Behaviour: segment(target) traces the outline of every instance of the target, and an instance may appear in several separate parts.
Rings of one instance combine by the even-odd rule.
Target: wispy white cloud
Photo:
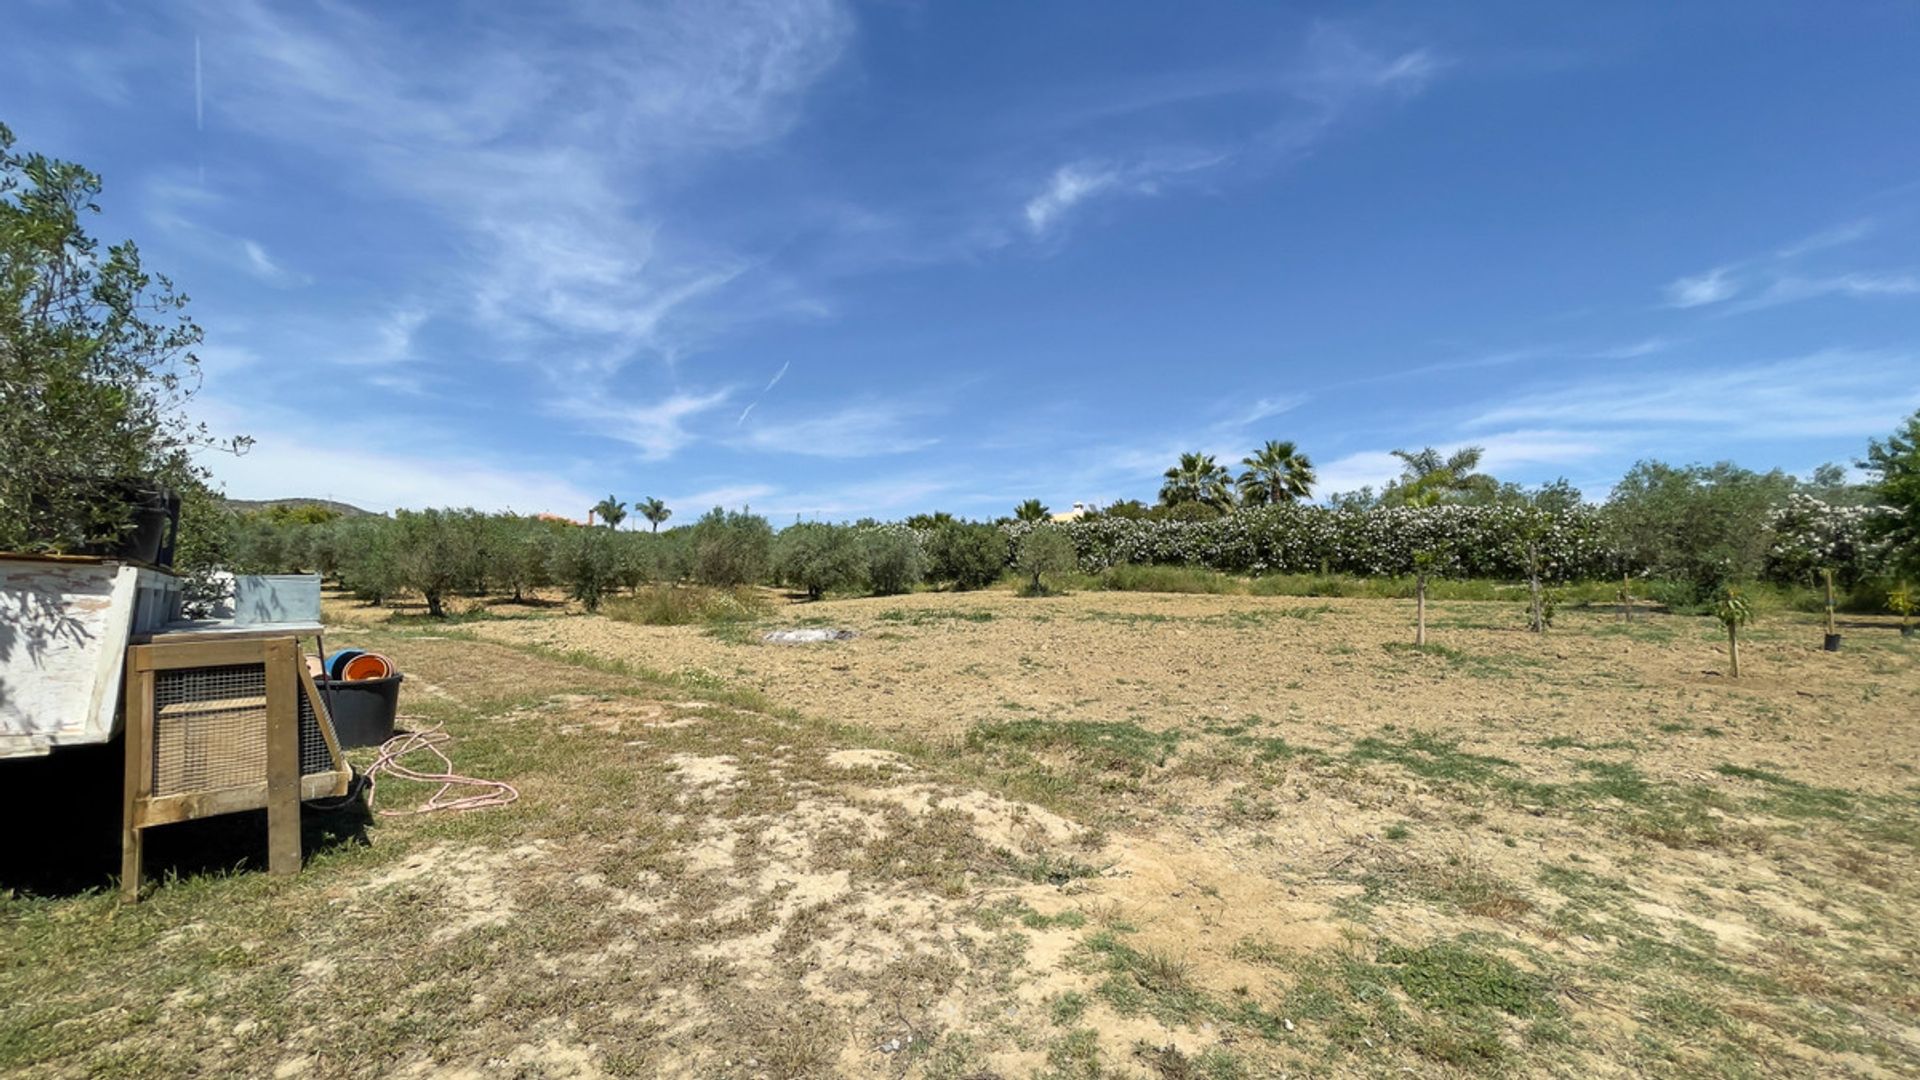
[[[731,397],[731,390],[722,389],[704,393],[676,392],[650,405],[616,405],[600,395],[567,399],[556,404],[555,409],[564,415],[592,422],[592,432],[639,447],[645,460],[654,461],[665,459],[692,441],[695,435],[686,428],[686,422],[723,404]]]
[[[1763,291],[1735,305],[1735,309],[1744,311],[1830,296],[1861,298],[1911,296],[1920,295],[1920,276],[1908,273],[1847,273],[1822,277],[1786,276],[1777,279]]]
[[[1106,103],[1078,114],[1081,121],[1109,123],[1117,116],[1200,104],[1215,96],[1256,94],[1273,99],[1274,120],[1256,133],[1228,140],[1170,143],[1158,134],[1105,155],[1086,156],[1056,167],[1022,206],[1025,226],[1031,237],[1050,235],[1074,208],[1097,196],[1119,194],[1152,195],[1237,163],[1247,172],[1268,171],[1306,152],[1351,111],[1371,99],[1412,97],[1420,93],[1450,62],[1429,48],[1382,52],[1345,27],[1322,23],[1308,37],[1299,57],[1290,65],[1255,75],[1223,76],[1214,72],[1167,79],[1145,90],[1128,88],[1119,95],[1123,104]]]
[[[1026,203],[1025,214],[1028,227],[1033,233],[1045,233],[1065,213],[1089,197],[1116,185],[1120,179],[1115,171],[1082,164],[1063,165],[1056,170],[1043,190]]]
[[[918,422],[927,414],[925,408],[878,401],[842,407],[831,411],[787,420],[759,421],[733,442],[738,447],[777,453],[829,458],[856,458],[906,453],[931,446],[940,441]]]
[[[243,456],[203,454],[201,463],[211,466],[229,497],[263,499],[296,496],[334,498],[377,512],[400,508],[459,507],[527,513],[554,512],[577,517],[596,499],[558,470],[529,465],[524,459],[508,462],[466,446],[450,447],[443,434],[424,424],[408,430],[388,424],[332,420],[318,422],[305,411],[228,398],[202,397],[193,402],[192,414],[218,431],[248,432],[256,441]]]
[[[1878,272],[1809,273],[1800,269],[1811,254],[1852,244],[1873,234],[1878,226],[1870,220],[1860,220],[1821,230],[1762,257],[1722,265],[1697,275],[1682,277],[1664,287],[1668,306],[1683,309],[1723,304],[1723,312],[1742,312],[1828,296],[1862,298],[1920,294],[1920,277],[1910,272]]]
[[[465,238],[473,256],[447,285],[475,317],[492,326],[503,350],[568,374],[611,371],[641,355],[674,356],[685,346],[671,325],[677,313],[714,296],[753,267],[753,259],[668,227],[652,193],[666,177],[711,153],[774,139],[791,127],[807,88],[838,61],[851,35],[851,18],[837,2],[680,2],[637,10],[623,4],[583,0],[533,14],[501,9],[490,27],[449,26],[443,35],[408,34],[369,10],[330,6],[323,18],[257,2],[208,5],[205,21],[222,29],[205,54],[209,77],[224,89],[206,105],[248,133],[292,143],[418,205]]]
[[[1780,249],[1775,255],[1782,259],[1792,259],[1813,252],[1851,244],[1872,235],[1877,229],[1877,223],[1869,219],[1844,223],[1815,233]]]
[[[1775,362],[1674,372],[1659,381],[1598,378],[1573,381],[1549,390],[1526,394],[1483,411],[1466,423],[1467,430],[1542,424],[1576,424],[1588,428],[1624,428],[1642,432],[1641,444],[1653,446],[1687,431],[1764,432],[1767,437],[1818,436],[1866,437],[1882,432],[1920,403],[1920,387],[1912,377],[1920,367],[1920,357],[1910,353],[1835,349]]]
[[[148,221],[183,249],[198,257],[243,273],[255,279],[273,285],[305,284],[305,278],[290,271],[271,255],[263,242],[225,230],[214,222],[231,211],[227,196],[169,173],[148,182],[145,193],[145,215]]]
[[[1693,308],[1717,303],[1730,299],[1739,293],[1741,286],[1734,278],[1730,267],[1718,267],[1701,274],[1677,279],[1665,287],[1668,306],[1679,308]]]

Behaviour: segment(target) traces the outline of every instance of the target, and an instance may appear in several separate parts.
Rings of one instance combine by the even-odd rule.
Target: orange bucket
[[[344,680],[382,679],[392,675],[394,670],[390,661],[382,655],[374,653],[363,653],[352,658],[345,664],[341,674]]]

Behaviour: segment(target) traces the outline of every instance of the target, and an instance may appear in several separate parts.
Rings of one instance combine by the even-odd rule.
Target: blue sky
[[[1326,492],[1387,480],[1395,447],[1481,443],[1497,476],[1536,484],[1562,475],[1598,496],[1636,459],[1717,460],[1798,471],[1853,457],[1920,402],[1920,11],[1909,4],[1382,5],[699,2],[676,4],[45,3],[22,0],[0,40],[0,113],[24,146],[87,163],[107,179],[102,236],[129,236],[188,292],[207,336],[198,413],[217,430],[259,440],[247,457],[206,459],[235,496],[327,495],[375,508],[435,504],[580,514],[599,495],[663,496],[683,514],[743,502],[782,520],[947,511],[991,516],[1032,495],[1054,505],[1155,495],[1160,471],[1183,449],[1236,459],[1267,438],[1293,438],[1316,459]]]

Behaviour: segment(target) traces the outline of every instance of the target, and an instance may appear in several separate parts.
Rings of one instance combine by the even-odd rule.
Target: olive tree
[[[181,490],[203,482],[207,473],[188,456],[191,450],[216,445],[244,449],[246,439],[217,442],[184,411],[199,385],[199,364],[192,351],[203,335],[185,311],[187,300],[166,277],[148,271],[131,241],[104,248],[86,231],[84,219],[100,210],[101,177],[78,165],[15,149],[12,131],[0,123],[0,528],[0,550],[73,550],[118,539],[133,521],[129,496],[144,488]]]

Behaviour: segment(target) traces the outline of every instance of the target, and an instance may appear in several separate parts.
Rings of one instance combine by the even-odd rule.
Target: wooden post
[[[1416,647],[1424,647],[1425,642],[1426,573],[1423,571],[1417,574],[1416,583],[1416,612],[1417,616],[1416,631]]]
[[[123,786],[123,815],[121,885],[121,898],[129,902],[138,901],[143,873],[143,833],[139,815],[152,790],[152,755],[149,741],[152,725],[154,674],[145,647],[135,647],[128,650],[125,689],[125,768]]]
[[[283,638],[264,641],[268,744],[267,751],[269,872],[276,877],[297,874],[301,866],[298,677],[296,666],[300,661],[294,638]]]
[[[1729,639],[1730,677],[1735,678],[1740,677],[1739,662],[1739,651],[1737,637],[1737,624],[1728,621],[1727,628]]]
[[[1825,591],[1826,634],[1831,638],[1837,634],[1837,630],[1835,622],[1835,607],[1833,577],[1833,572],[1831,568],[1825,568],[1823,572]]]

